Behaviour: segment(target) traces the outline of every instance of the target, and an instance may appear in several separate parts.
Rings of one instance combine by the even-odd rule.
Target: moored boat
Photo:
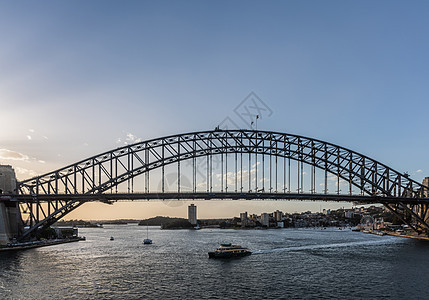
[[[252,254],[252,252],[247,248],[243,247],[239,245],[233,245],[230,243],[226,244],[221,244],[219,248],[218,248],[213,252],[208,252],[209,258],[224,258],[239,257],[246,256]]]
[[[143,243],[146,244],[152,244],[152,240],[147,238],[148,239],[144,239]]]
[[[143,244],[152,244],[152,240],[150,238],[149,240],[148,233],[148,223],[147,226],[147,237],[148,238],[144,239]]]

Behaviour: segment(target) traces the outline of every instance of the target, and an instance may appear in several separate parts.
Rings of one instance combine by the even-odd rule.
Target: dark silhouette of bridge
[[[17,238],[23,240],[33,235],[38,231],[51,225],[67,214],[88,201],[101,201],[107,203],[122,200],[136,200],[199,199],[203,200],[218,199],[234,200],[241,199],[348,201],[367,204],[372,203],[382,204],[417,232],[429,234],[428,218],[429,188],[412,179],[405,173],[401,173],[375,160],[351,150],[330,143],[307,137],[277,132],[246,130],[214,130],[173,135],[140,142],[105,152],[43,175],[26,180],[17,183],[17,193],[9,196],[19,202],[23,226],[27,226]]]

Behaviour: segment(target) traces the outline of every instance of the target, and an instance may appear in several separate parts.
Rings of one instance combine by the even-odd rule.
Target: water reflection
[[[147,229],[137,225],[119,226],[111,225],[104,228],[81,228],[81,234],[87,237],[87,241],[16,252],[0,254],[0,289],[2,297],[8,299],[40,299],[61,297],[76,299],[101,298],[106,299],[179,298],[215,299],[220,298],[331,298],[355,299],[359,298],[400,297],[419,298],[426,289],[426,279],[429,275],[429,264],[426,259],[429,252],[429,243],[388,236],[383,237],[346,231],[324,230],[224,230],[216,229],[193,231],[183,230],[171,231],[150,227],[150,235],[155,244],[143,245]],[[224,260],[208,259],[207,252],[215,250],[221,242],[233,242],[250,248],[254,254],[240,259]],[[114,242],[108,239],[114,235]]]

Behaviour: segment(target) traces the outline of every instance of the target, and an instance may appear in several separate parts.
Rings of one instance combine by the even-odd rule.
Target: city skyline
[[[13,2],[1,2],[0,7],[0,30],[3,38],[0,42],[0,99],[4,130],[0,131],[0,164],[13,165],[20,180],[45,173],[123,145],[171,134],[213,129],[222,124],[236,125],[240,128],[250,128],[250,119],[240,118],[239,106],[253,92],[272,113],[262,114],[258,121],[258,129],[292,133],[324,140],[356,151],[382,162],[420,182],[429,174],[429,162],[425,159],[429,143],[426,138],[427,80],[427,20],[424,13],[429,5],[417,0],[412,7],[401,1],[346,3],[335,1],[303,3],[293,2],[264,5],[260,2],[173,3],[169,2],[154,3],[129,1],[126,5],[94,1],[82,7],[84,2],[62,3],[47,1],[42,4],[27,2],[28,10]],[[88,203],[66,217],[96,219],[103,215],[107,218],[146,217],[158,214],[186,216],[170,203],[124,203],[110,205]],[[320,204],[309,202],[265,202],[244,202],[247,211],[259,214],[268,204],[273,210],[294,211],[317,210]],[[243,212],[243,203],[217,202],[198,204],[199,212],[210,211],[214,217],[224,217],[223,211]],[[328,203],[328,209],[352,204]],[[185,208],[189,202],[182,202],[179,206]]]

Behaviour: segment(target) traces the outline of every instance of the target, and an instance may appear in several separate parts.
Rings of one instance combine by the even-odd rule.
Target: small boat
[[[148,225],[147,226],[147,237],[145,240],[144,238],[143,244],[152,244],[152,240],[148,238]]]
[[[110,240],[113,241],[114,239],[113,235],[112,237],[111,235]]]
[[[250,255],[253,253],[247,248],[243,247],[239,245],[233,245],[230,243],[227,244],[221,244],[219,248],[218,248],[213,252],[208,252],[209,258],[223,258],[240,257]]]

